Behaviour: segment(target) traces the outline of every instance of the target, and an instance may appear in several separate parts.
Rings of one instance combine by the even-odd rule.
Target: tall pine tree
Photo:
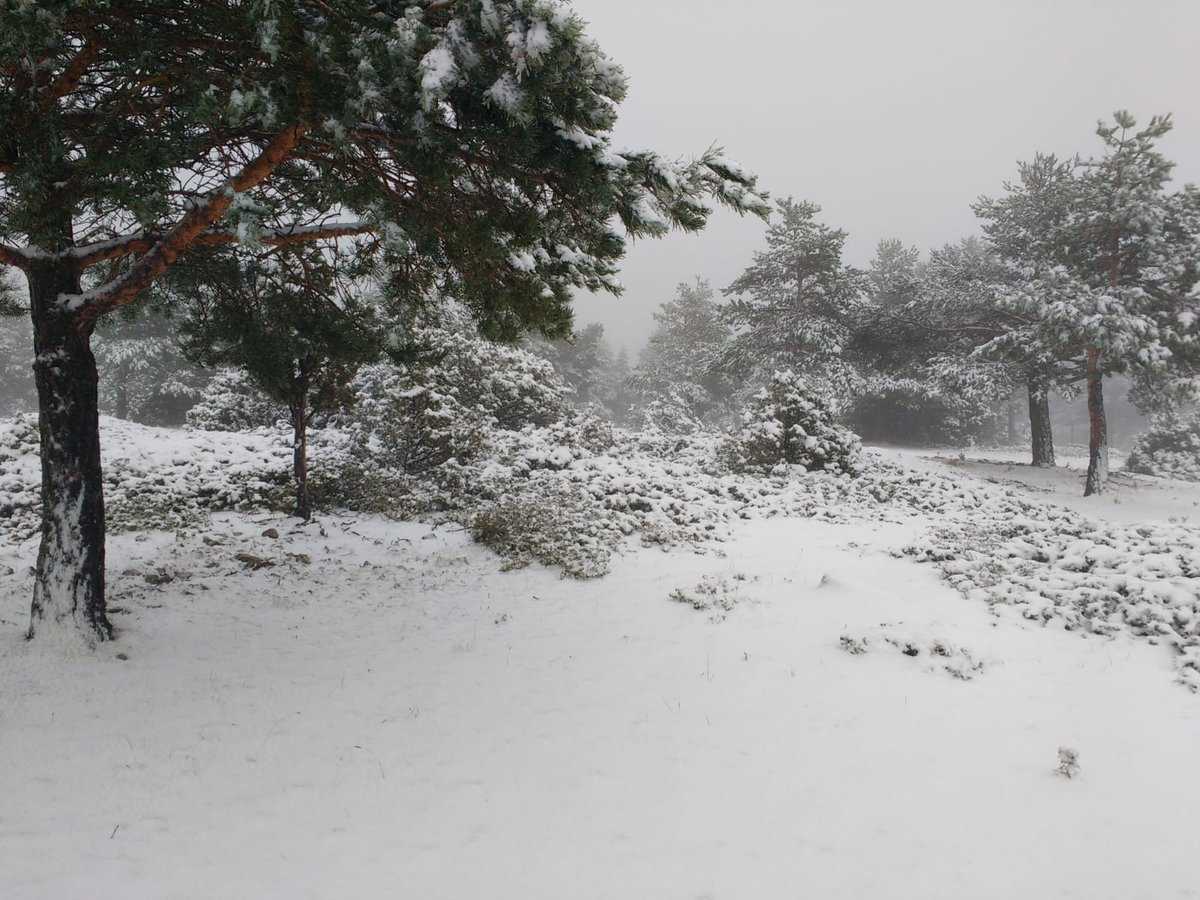
[[[105,609],[103,501],[96,368],[90,341],[98,319],[137,300],[172,267],[202,264],[195,250],[245,241],[276,247],[371,233],[370,249],[388,262],[390,297],[416,296],[437,284],[469,305],[488,335],[510,337],[529,327],[565,333],[573,289],[619,290],[614,277],[628,238],[702,228],[715,201],[757,215],[768,211],[751,178],[713,149],[692,161],[674,162],[649,151],[615,152],[608,141],[627,85],[623,74],[585,34],[582,21],[554,0],[285,0],[273,3],[45,0],[0,5],[0,264],[23,271],[31,294],[42,449],[43,527],[29,628],[105,640],[113,634]]]

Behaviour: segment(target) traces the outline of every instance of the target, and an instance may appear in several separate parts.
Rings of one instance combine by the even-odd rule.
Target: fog
[[[590,22],[590,32],[630,76],[631,88],[615,135],[618,147],[650,147],[668,155],[691,155],[716,142],[757,175],[774,197],[793,195],[822,204],[826,221],[849,231],[849,261],[865,265],[879,239],[897,237],[924,250],[977,231],[969,205],[979,194],[999,192],[1019,160],[1040,151],[1090,154],[1099,148],[1092,134],[1096,120],[1124,107],[1143,120],[1155,113],[1174,112],[1176,130],[1161,143],[1166,156],[1177,161],[1177,181],[1200,181],[1200,68],[1195,41],[1200,29],[1200,4],[1192,0],[1153,0],[1149,2],[1012,0],[1008,2],[832,0],[796,4],[779,0],[745,0],[736,4],[706,0],[575,0],[575,9]],[[680,281],[700,274],[722,288],[735,278],[762,240],[763,224],[720,211],[703,234],[642,242],[632,247],[623,268],[624,297],[580,297],[577,308],[578,323],[602,322],[614,344],[636,351],[644,342],[656,307]]]

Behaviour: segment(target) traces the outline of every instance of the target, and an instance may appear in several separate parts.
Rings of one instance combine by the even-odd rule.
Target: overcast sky
[[[1200,181],[1200,0],[736,0],[573,0],[595,39],[628,73],[632,85],[616,133],[616,147],[648,147],[672,156],[690,156],[718,142],[776,197],[791,195],[820,203],[825,222],[849,231],[848,260],[865,265],[879,239],[897,237],[924,250],[977,231],[969,205],[979,194],[1000,192],[1002,181],[1015,173],[1015,162],[1040,150],[1066,155],[1096,152],[1095,121],[1118,108],[1128,108],[1143,121],[1153,113],[1173,112],[1177,128],[1161,145],[1177,164],[1177,181]],[[762,243],[763,224],[721,211],[703,234],[636,243],[623,266],[624,297],[580,297],[577,323],[600,321],[615,344],[638,350],[652,325],[651,313],[679,282],[700,274],[722,288],[734,279]]]

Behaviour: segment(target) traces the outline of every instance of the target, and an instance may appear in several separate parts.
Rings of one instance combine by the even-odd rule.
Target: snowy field
[[[723,542],[665,550],[629,543],[604,578],[578,582],[538,566],[500,573],[498,558],[459,528],[327,514],[308,525],[268,513],[217,513],[203,530],[121,533],[110,538],[109,569],[120,642],[66,660],[22,639],[34,542],[0,545],[0,898],[32,898],[589,898],[996,897],[1160,898],[1200,896],[1196,872],[1200,696],[1188,689],[1188,632],[1193,635],[1200,486],[1120,476],[1111,495],[1086,502],[1076,496],[1080,471],[1037,472],[992,453],[943,454],[873,451],[895,467],[870,484],[896,489],[874,507],[853,496],[815,516],[756,514],[732,521]],[[1087,591],[1095,578],[1118,579],[1131,607],[1096,611],[1054,593]],[[894,487],[922,476],[952,499],[923,513]],[[1051,568],[1043,593],[1017,586],[1035,564]],[[1076,777],[1057,774],[1060,746],[1079,752]],[[161,465],[186,467],[189,448],[165,447]],[[1031,520],[1019,534],[996,530],[1019,509]],[[961,548],[987,522],[979,559]],[[1071,527],[1097,537],[1087,548]]]

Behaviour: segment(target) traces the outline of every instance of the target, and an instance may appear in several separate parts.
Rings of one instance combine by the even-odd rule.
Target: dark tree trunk
[[[1103,375],[1100,364],[1100,350],[1090,347],[1087,352],[1087,396],[1089,419],[1089,464],[1085,487],[1085,497],[1101,493],[1108,478],[1109,462],[1107,428],[1103,397]]]
[[[300,393],[290,404],[291,418],[293,429],[293,469],[296,488],[296,507],[295,514],[306,521],[310,519],[312,514],[307,482],[308,474],[307,443],[308,412],[307,405],[307,389],[302,389]]]
[[[129,414],[129,392],[126,383],[120,383],[115,386],[115,408],[114,413],[115,417],[124,420],[128,420]]]
[[[97,369],[90,345],[91,325],[59,306],[59,295],[80,293],[79,268],[69,261],[56,260],[52,262],[33,261],[28,271],[35,350],[35,376],[38,393],[42,476],[43,525],[28,634],[81,634],[89,641],[111,639],[112,633],[105,606],[105,517],[98,418]]]
[[[1054,467],[1056,463],[1049,403],[1049,393],[1044,384],[1032,378],[1027,383],[1032,455],[1032,465],[1036,467]]]

